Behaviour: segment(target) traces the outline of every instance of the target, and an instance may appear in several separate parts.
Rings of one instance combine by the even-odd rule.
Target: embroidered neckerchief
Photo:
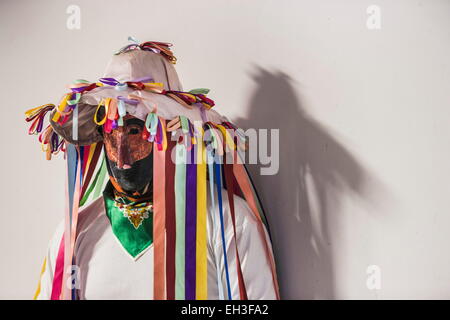
[[[113,233],[127,252],[135,259],[141,255],[153,242],[153,212],[152,203],[148,201],[141,201],[134,202],[116,193],[111,183],[108,183],[103,193],[104,202],[107,216],[110,221]]]

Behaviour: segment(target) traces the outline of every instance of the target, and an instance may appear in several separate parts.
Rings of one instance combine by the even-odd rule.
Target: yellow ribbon
[[[206,149],[204,146],[202,138],[203,136],[203,129],[199,126],[199,142],[197,145],[197,199],[196,201],[197,205],[197,226],[196,231],[197,235],[196,250],[196,300],[205,300],[208,298],[207,281],[207,216],[206,179]]]
[[[98,105],[96,111],[94,115],[94,121],[98,126],[103,125],[106,121],[109,109],[109,105],[112,99],[113,98],[105,98],[101,100]],[[105,107],[105,114],[102,120],[100,121],[99,122],[97,118],[99,109],[103,106]]]
[[[49,106],[55,106],[52,104],[45,104],[28,110],[25,113],[26,118],[29,118],[33,116],[39,112],[42,109]]]
[[[221,131],[226,143],[230,149],[230,150],[234,150],[235,149],[235,145],[233,139],[227,129],[222,125],[217,125],[217,128]]]
[[[64,111],[67,105],[67,102],[71,95],[71,93],[64,95],[52,119],[53,122],[58,122],[59,118],[60,120],[61,115]]]
[[[45,271],[46,267],[46,258],[45,258],[42,266],[39,280],[37,289],[36,290],[35,294],[33,298],[33,300],[37,300],[38,297],[40,293],[41,289],[41,283],[42,277]]]

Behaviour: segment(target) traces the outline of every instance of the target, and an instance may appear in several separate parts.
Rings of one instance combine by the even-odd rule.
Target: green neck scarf
[[[138,202],[133,202],[114,193],[114,188],[109,181],[103,193],[106,214],[111,223],[112,231],[123,247],[135,260],[153,243],[153,210],[152,203],[148,201]]]

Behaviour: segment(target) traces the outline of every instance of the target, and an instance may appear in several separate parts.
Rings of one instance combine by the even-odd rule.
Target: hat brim
[[[89,145],[103,140],[101,129],[93,120],[97,106],[79,102],[77,106],[78,110],[78,137],[75,141],[73,138],[73,119],[72,114],[69,115],[67,120],[63,123],[52,121],[53,117],[57,109],[54,109],[50,116],[50,124],[54,131],[69,143],[81,146]],[[99,111],[99,115],[102,116],[103,111]]]
[[[56,133],[63,137],[66,141],[72,144],[81,146],[88,145],[101,141],[103,139],[101,127],[95,123],[94,118],[99,104],[103,99],[110,98],[116,99],[120,96],[125,97],[132,95],[139,98],[140,102],[137,106],[125,104],[127,113],[135,117],[145,121],[149,112],[155,112],[158,116],[167,120],[171,120],[179,116],[184,116],[192,122],[201,122],[210,121],[215,123],[219,123],[229,120],[214,110],[204,108],[202,109],[201,105],[195,104],[188,107],[165,95],[146,91],[127,89],[120,92],[112,87],[99,87],[83,94],[78,104],[78,139],[73,139],[73,112],[68,115],[68,119],[63,124],[50,120],[50,123]],[[98,108],[97,120],[104,117],[104,108]],[[52,119],[55,112],[55,109],[49,118]]]

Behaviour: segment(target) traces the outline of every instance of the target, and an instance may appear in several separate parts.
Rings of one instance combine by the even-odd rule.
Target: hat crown
[[[105,78],[113,78],[120,82],[135,81],[142,78],[151,77],[154,82],[159,82],[163,84],[165,90],[169,90],[182,91],[182,86],[174,66],[162,56],[160,54],[149,51],[137,49],[115,55],[110,59],[103,76]]]

